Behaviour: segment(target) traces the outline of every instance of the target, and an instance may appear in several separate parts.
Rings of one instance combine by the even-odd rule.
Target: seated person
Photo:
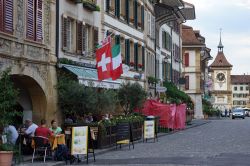
[[[41,120],[41,125],[37,128],[35,132],[35,136],[41,136],[47,138],[48,138],[54,134],[46,127],[46,120],[44,119]]]
[[[62,133],[62,129],[61,128],[57,126],[57,122],[54,120],[51,121],[51,125],[50,132],[51,130],[54,135],[58,135]]]
[[[4,132],[3,133],[7,135],[7,143],[9,143],[15,145],[18,137],[18,133],[16,129],[13,125],[8,125],[4,128]]]
[[[22,129],[22,131],[25,135],[26,136],[33,137],[36,129],[38,126],[31,121],[32,120],[27,119],[26,121],[25,119],[25,123],[26,129]]]

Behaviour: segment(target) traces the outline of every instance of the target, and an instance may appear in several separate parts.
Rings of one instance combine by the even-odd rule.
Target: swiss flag
[[[112,61],[111,46],[110,41],[100,48],[96,50],[96,60],[98,76],[98,80],[103,80],[111,77],[112,63]]]

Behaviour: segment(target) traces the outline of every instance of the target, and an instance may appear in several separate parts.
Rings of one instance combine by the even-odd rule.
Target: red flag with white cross
[[[109,78],[111,78],[112,62],[111,45],[110,41],[103,46],[100,48],[96,50],[96,62],[97,66],[98,80],[103,80]]]

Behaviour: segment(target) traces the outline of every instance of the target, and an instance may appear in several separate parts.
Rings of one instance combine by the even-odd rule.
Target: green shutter
[[[109,8],[110,0],[106,0],[106,12],[109,13]]]
[[[120,35],[116,35],[115,38],[115,44],[120,44]]]
[[[130,43],[129,39],[125,39],[125,62],[128,66],[130,62]]]
[[[134,43],[134,57],[135,69],[138,70],[138,43]]]
[[[141,29],[144,30],[144,6],[142,4],[141,9]]]
[[[137,0],[134,0],[134,25],[137,29],[138,25],[138,18],[137,7],[138,3],[137,5]]]
[[[120,15],[120,0],[115,0],[115,17],[116,15],[119,19]]]
[[[145,67],[145,49],[143,45],[142,47],[142,64],[143,66],[142,68],[144,71]]]
[[[129,24],[129,0],[126,0],[126,16],[127,24]]]

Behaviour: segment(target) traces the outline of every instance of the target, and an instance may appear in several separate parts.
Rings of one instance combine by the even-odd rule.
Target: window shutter
[[[5,9],[4,12],[5,10],[4,15],[4,31],[8,33],[11,33],[12,35],[13,31],[13,0],[5,0],[4,9]],[[4,0],[1,0],[1,4],[2,2]]]
[[[77,41],[77,48],[76,46],[77,50],[77,54],[78,53],[82,54],[83,46],[83,27],[82,22],[78,22],[77,25],[77,35],[76,33]]]
[[[189,76],[185,76],[185,90],[189,90]]]
[[[98,29],[96,28],[94,28],[94,32],[92,33],[94,33],[93,35],[94,47],[94,51],[96,49],[99,44],[98,41]]]
[[[141,29],[144,30],[144,6],[142,4],[141,9]]]
[[[147,17],[147,23],[148,33],[149,37],[151,34],[151,25],[150,20],[151,22],[151,16],[150,12],[148,12]]]
[[[88,41],[87,38],[88,34],[87,27],[85,26],[83,26],[82,31],[82,53],[87,50],[87,45]]]
[[[142,65],[143,65],[142,69],[144,70],[145,68],[145,48],[146,47],[142,46]]]
[[[129,0],[126,0],[126,14],[125,12],[126,16],[127,24],[129,24]]]
[[[43,38],[43,31],[42,33],[43,29],[43,19],[42,21],[43,12],[42,8],[43,6],[42,1],[44,0],[37,0],[37,14],[36,18],[37,18],[36,22],[37,20],[36,25],[36,41],[40,41],[41,42]]]
[[[67,18],[62,17],[62,25],[63,23],[62,28],[62,32],[63,36],[62,34],[62,40],[63,50],[67,50],[68,48],[68,42],[67,42],[69,37],[67,31],[68,33],[69,26],[69,22]]]
[[[152,35],[151,35],[154,40],[155,38],[155,17],[154,16],[150,17],[152,18],[151,23],[152,26],[151,31]]]
[[[137,6],[137,0],[134,0],[134,25],[136,29],[138,26],[138,19]]]
[[[30,39],[34,40],[34,20],[35,22],[34,13],[34,2],[36,1],[32,0],[27,0],[27,23],[26,27],[27,25],[26,35],[28,39]]]
[[[188,67],[189,65],[189,53],[185,53],[184,55],[185,59],[185,66]]]
[[[137,71],[138,67],[138,43],[134,43],[134,61],[135,65],[134,66]]]
[[[120,35],[116,35],[115,38],[115,44],[120,44]]]
[[[106,0],[106,12],[109,13],[109,10],[110,0]]]
[[[0,0],[0,31],[3,31],[3,21],[4,23],[3,18],[4,9],[3,6],[3,0]]]
[[[119,19],[120,17],[120,0],[115,0],[115,14]]]
[[[125,62],[128,66],[130,62],[130,43],[129,39],[125,39]]]

